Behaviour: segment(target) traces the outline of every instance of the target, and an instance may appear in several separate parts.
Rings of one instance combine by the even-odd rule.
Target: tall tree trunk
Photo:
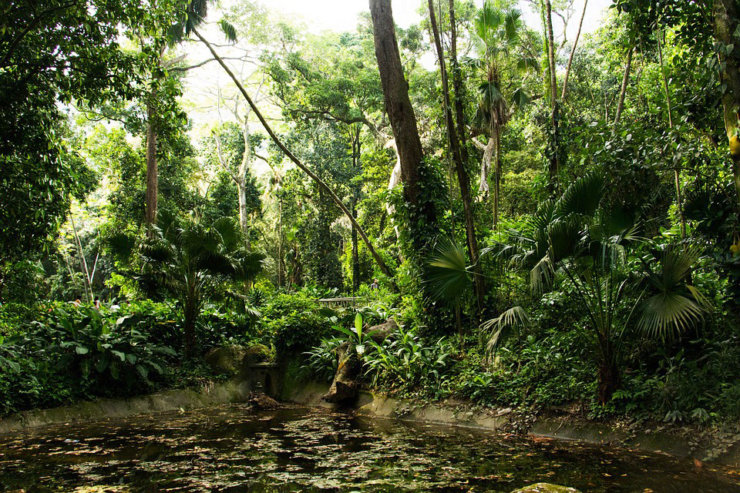
[[[88,299],[88,303],[94,300],[91,282],[91,278],[86,259],[78,233],[72,212],[70,207],[69,211],[69,215],[80,260],[81,269],[85,277],[85,294]]]
[[[484,295],[482,283],[483,279],[480,271],[478,246],[476,237],[469,177],[465,168],[465,164],[461,151],[461,147],[456,128],[454,124],[449,94],[448,78],[445,64],[444,53],[441,42],[432,0],[428,0],[428,6],[431,26],[439,64],[442,84],[443,105],[448,138],[458,180],[465,219],[467,246],[474,272],[474,286],[476,294],[478,314],[483,310]]]
[[[476,139],[472,139],[473,144],[480,150],[483,152],[481,166],[481,170],[479,188],[479,192],[483,193],[486,197],[491,192],[488,183],[488,176],[492,166],[493,157],[495,152],[496,141],[492,134],[485,145],[481,143]]]
[[[667,76],[665,70],[662,52],[662,33],[659,31],[657,35],[659,60],[665,95],[668,115],[669,128],[673,130],[672,112],[672,108]],[[680,170],[677,164],[674,168],[674,183],[676,195],[676,203],[679,216],[681,234],[681,238],[685,240],[686,234],[686,223],[683,211],[682,196],[680,177]]]
[[[450,31],[451,35],[450,42],[450,52],[454,98],[455,114],[457,126],[457,132],[460,143],[460,149],[463,162],[467,165],[468,161],[468,154],[466,132],[466,124],[464,108],[465,93],[462,78],[462,72],[459,65],[457,54],[457,33],[454,0],[449,0]]]
[[[246,198],[246,188],[245,183],[242,182],[237,184],[238,192],[239,221],[241,232],[246,236],[249,230],[247,207]]]
[[[333,201],[348,218],[353,225],[364,242],[381,270],[387,276],[392,278],[392,273],[378,253],[362,228],[357,221],[338,196],[332,191],[330,187],[303,163],[288,149],[276,135],[239,80],[218,54],[210,43],[193,27],[192,31],[205,46],[235,84],[244,98],[252,109],[262,125],[278,148],[300,169],[310,177],[322,189],[329,194]],[[419,140],[419,149],[421,145]]]
[[[278,236],[277,265],[278,287],[281,288],[284,286],[285,276],[283,253],[283,216],[282,205],[283,203],[282,196],[279,196],[278,201]]]
[[[422,165],[423,153],[415,115],[408,93],[408,84],[404,76],[397,43],[390,0],[370,0],[369,4],[374,30],[374,45],[387,113],[391,124],[401,165],[401,177],[404,184],[404,198],[413,208],[423,207],[421,213],[429,224],[434,224],[436,216],[432,203],[421,203],[421,184],[420,169]],[[416,243],[421,238],[414,238]]]
[[[239,216],[240,228],[247,244],[249,248],[249,242],[248,238],[249,226],[246,198],[247,184],[247,175],[251,159],[249,121],[248,123],[249,112],[245,116],[244,127],[242,131],[242,135],[244,142],[244,150],[238,172],[236,183],[238,188],[239,198]]]
[[[360,283],[360,267],[359,262],[358,241],[358,237],[356,228],[352,227],[351,237],[352,247],[352,292],[355,293],[359,289]],[[353,200],[352,209],[353,214],[356,214],[356,200]]]
[[[618,102],[614,124],[615,126],[619,123],[623,109],[627,86],[628,85],[634,49],[634,44],[629,49],[627,54],[627,58],[620,90]]]
[[[492,137],[495,145],[493,146],[495,159],[494,174],[494,221],[493,226],[496,230],[498,226],[499,215],[500,193],[500,186],[502,170],[501,161],[501,155],[500,132],[494,129]]]
[[[193,286],[186,286],[189,292],[185,298],[183,306],[184,310],[184,352],[186,357],[191,358],[195,355],[196,340],[195,333],[195,328],[198,312],[198,307],[199,303],[196,292],[198,289]]]
[[[145,221],[147,225],[155,225],[157,218],[158,192],[157,142],[157,136],[155,118],[155,109],[151,101],[147,105],[147,117],[146,138],[147,142],[146,153],[146,188]],[[154,93],[150,96],[154,99]]]
[[[551,125],[552,129],[549,170],[550,180],[550,188],[554,191],[556,187],[556,183],[559,166],[559,131],[558,98],[554,41],[552,22],[552,8],[550,0],[544,0],[547,41],[547,51],[549,71],[549,83],[551,106]]]
[[[714,0],[714,29],[716,40],[724,46],[735,45],[734,49],[727,55],[723,50],[719,50],[719,56],[721,63],[721,79],[725,89],[722,95],[723,116],[729,147],[738,202],[738,207],[740,211],[740,140],[738,136],[740,99],[740,53],[734,35],[738,29],[740,10],[736,0]]]
[[[580,36],[583,24],[588,3],[588,0],[584,0],[584,5],[580,19],[578,28],[571,51],[569,57],[564,77],[561,95],[561,102],[565,102],[567,91],[567,87],[572,64]]]

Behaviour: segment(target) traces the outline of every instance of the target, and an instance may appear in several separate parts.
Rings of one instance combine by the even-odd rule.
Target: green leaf
[[[125,362],[126,358],[126,354],[120,351],[116,350],[111,350],[111,354],[112,354],[120,359],[121,362]]]

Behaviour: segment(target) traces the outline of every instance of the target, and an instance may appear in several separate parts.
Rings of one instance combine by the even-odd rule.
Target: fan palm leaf
[[[472,286],[472,279],[467,264],[463,249],[452,240],[446,240],[437,245],[435,252],[427,263],[427,282],[431,288],[430,292],[435,299],[446,300],[454,303]]]

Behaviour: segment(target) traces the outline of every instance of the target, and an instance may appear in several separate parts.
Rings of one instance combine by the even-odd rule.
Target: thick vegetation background
[[[0,415],[100,396],[129,395],[216,378],[202,356],[218,346],[241,345],[291,365],[298,378],[331,379],[337,367],[337,348],[347,340],[361,361],[363,384],[388,392],[427,399],[463,397],[484,405],[535,409],[567,409],[597,418],[622,417],[708,425],[736,424],[740,414],[740,144],[736,133],[740,98],[738,10],[732,0],[677,1],[617,0],[597,31],[570,39],[552,32],[553,17],[577,24],[582,14],[566,1],[534,0],[541,27],[525,25],[514,1],[431,0],[420,3],[421,24],[394,29],[387,0],[374,0],[349,32],[315,34],[253,0],[211,5],[206,1],[16,0],[0,8]],[[383,342],[368,339],[366,329],[393,317],[400,327]],[[355,309],[326,309],[318,298],[357,296]]]

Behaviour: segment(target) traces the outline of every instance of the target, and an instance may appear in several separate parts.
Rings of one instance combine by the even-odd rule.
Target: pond
[[[571,442],[536,440],[475,430],[361,417],[320,409],[296,408],[256,412],[240,404],[185,412],[163,413],[64,426],[51,426],[16,435],[0,435],[0,489],[34,491],[71,491],[84,486],[107,486],[93,491],[473,491],[509,491],[530,483],[548,482],[572,486],[585,491],[740,492],[736,477],[709,466],[696,468],[692,462],[654,454],[632,453],[616,449],[593,447]]]

